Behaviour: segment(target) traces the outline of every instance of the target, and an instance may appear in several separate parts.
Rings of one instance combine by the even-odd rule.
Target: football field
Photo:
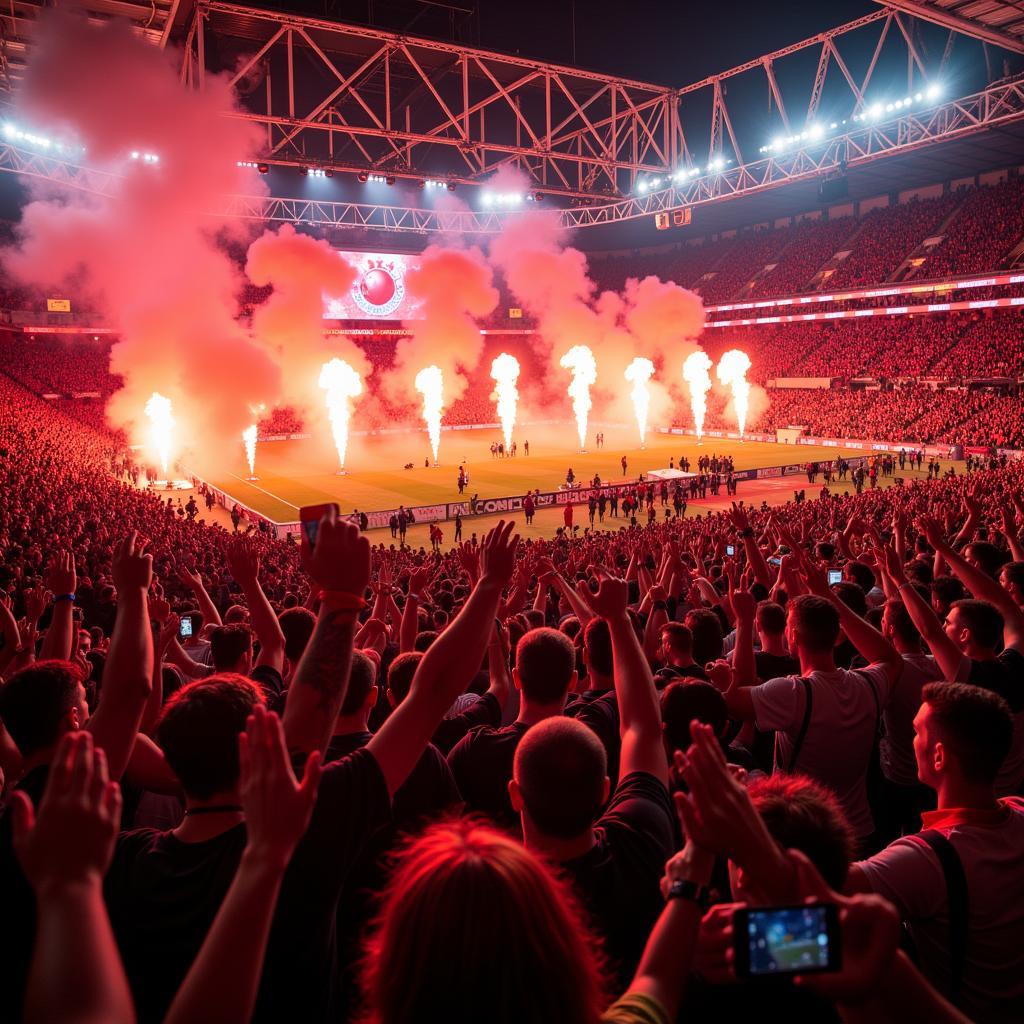
[[[240,452],[237,462],[221,473],[206,477],[207,481],[255,511],[279,523],[296,521],[302,506],[336,501],[344,514],[458,501],[457,472],[462,464],[470,478],[463,499],[476,495],[481,499],[521,495],[528,490],[554,491],[563,483],[571,466],[577,479],[588,483],[597,473],[606,485],[625,479],[620,459],[627,459],[626,480],[668,465],[685,454],[694,470],[701,454],[732,455],[738,470],[829,460],[839,455],[865,455],[863,450],[807,445],[796,446],[705,437],[700,444],[693,435],[648,434],[646,448],[640,448],[635,429],[602,427],[607,441],[602,449],[595,449],[593,426],[586,455],[577,451],[574,424],[516,428],[517,457],[491,458],[490,445],[501,438],[500,431],[487,429],[451,431],[442,433],[438,466],[433,466],[425,431],[396,435],[358,436],[350,439],[344,476],[337,473],[337,456],[330,442],[314,438],[261,442],[256,454],[256,481],[247,480],[248,471]],[[803,474],[740,482],[738,497],[748,502],[780,503],[792,498],[794,489],[806,488],[808,498],[818,495],[822,479],[811,488]],[[539,509],[533,526],[522,531],[528,535],[551,536],[562,521],[562,507]],[[724,486],[718,496],[688,503],[689,516],[729,506]],[[498,516],[467,517],[463,536],[489,528]],[[427,527],[415,526],[408,537],[413,544],[425,543]],[[576,509],[576,523],[586,526],[586,506]],[[451,538],[453,523],[441,523],[447,545]],[[387,529],[371,531],[379,541],[388,537]],[[606,522],[605,528],[622,524],[622,519]],[[923,474],[908,472],[901,475],[911,479]],[[850,486],[833,484],[832,491]]]

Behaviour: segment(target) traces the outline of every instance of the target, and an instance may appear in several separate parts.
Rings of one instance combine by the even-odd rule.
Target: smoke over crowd
[[[323,335],[323,296],[345,294],[357,274],[329,244],[286,225],[265,231],[211,215],[222,195],[260,187],[251,172],[236,165],[257,154],[260,140],[250,123],[223,115],[234,103],[226,77],[207,73],[203,92],[181,87],[173,53],[158,52],[116,21],[96,26],[75,15],[48,13],[40,22],[38,46],[19,100],[18,117],[85,148],[83,162],[116,175],[108,196],[37,186],[17,228],[17,243],[1,255],[8,273],[22,283],[85,295],[118,332],[110,364],[124,382],[107,407],[110,422],[144,443],[147,401],[156,392],[172,401],[176,449],[199,469],[224,455],[236,461],[256,419],[274,407],[291,406],[311,425],[338,432],[337,407],[328,412],[320,382],[324,364],[340,358],[360,380],[362,389],[350,396],[353,429],[358,429],[359,407],[383,394],[394,405],[421,405],[417,378],[427,367],[443,411],[469,388],[486,349],[478,324],[499,304],[498,282],[538,325],[528,340],[545,372],[540,380],[518,377],[518,416],[542,409],[570,415],[569,386],[582,387],[562,359],[580,345],[590,350],[596,370],[587,369],[587,408],[596,416],[646,428],[664,421],[674,405],[691,401],[681,370],[703,328],[704,310],[697,294],[655,277],[629,281],[622,291],[600,291],[590,275],[586,255],[571,245],[552,210],[515,215],[483,251],[445,235],[427,248],[405,282],[421,311],[377,381],[360,345],[341,335]],[[240,317],[240,298],[247,287],[267,290],[248,323]],[[496,186],[526,191],[529,184],[514,170],[502,170]],[[748,396],[752,421],[759,397]]]

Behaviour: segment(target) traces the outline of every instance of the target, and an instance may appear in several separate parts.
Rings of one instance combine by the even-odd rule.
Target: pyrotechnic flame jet
[[[744,434],[749,405],[750,384],[745,378],[752,364],[746,353],[740,350],[729,350],[722,355],[716,371],[720,383],[731,387],[740,435]]]
[[[641,446],[645,446],[645,441],[650,400],[650,394],[648,382],[654,373],[654,365],[652,361],[643,357],[635,357],[625,371],[625,379],[633,384],[631,393],[640,436]]]
[[[334,357],[322,367],[319,379],[319,386],[326,391],[325,399],[331,424],[332,434],[339,460],[339,473],[344,474],[351,412],[351,401],[362,393],[362,382],[358,373],[346,361]]]
[[[502,425],[506,449],[510,447],[517,412],[518,392],[516,383],[520,373],[520,365],[517,359],[508,353],[502,353],[492,361],[491,376],[496,382],[492,397],[496,400],[499,419]]]
[[[171,400],[155,391],[145,405],[144,411],[151,423],[151,441],[158,455],[164,479],[168,479],[168,474],[175,423],[172,413],[172,405]]]
[[[707,405],[706,395],[713,385],[709,372],[713,364],[711,360],[705,352],[699,349],[688,356],[683,365],[683,376],[689,387],[691,399],[691,406],[698,442],[702,438]]]
[[[441,369],[434,364],[420,370],[415,379],[415,387],[423,396],[422,416],[426,422],[435,465],[437,466],[442,417],[444,412],[443,399],[443,375]]]
[[[256,479],[255,474],[255,457],[258,429],[258,425],[254,423],[242,431],[242,438],[249,470],[249,479]]]
[[[571,399],[576,420],[581,451],[584,450],[587,433],[588,414],[592,406],[590,388],[596,381],[597,372],[595,359],[590,348],[584,345],[577,345],[570,349],[560,360],[560,365],[572,372],[572,378],[568,387],[568,393]]]

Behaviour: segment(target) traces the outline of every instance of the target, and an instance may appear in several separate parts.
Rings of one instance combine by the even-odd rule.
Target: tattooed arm
[[[288,692],[283,722],[288,748],[294,752],[325,751],[347,688],[358,610],[363,606],[370,568],[370,544],[353,524],[338,519],[331,507],[320,522],[315,548],[311,548],[304,533],[302,539],[302,558],[306,570],[322,589],[321,605],[317,624],[297,668]]]

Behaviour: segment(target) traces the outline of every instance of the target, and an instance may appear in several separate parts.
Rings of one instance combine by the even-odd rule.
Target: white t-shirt
[[[831,672],[815,671],[808,676],[812,691],[812,711],[809,725],[794,770],[811,777],[834,790],[858,839],[869,836],[875,829],[867,798],[866,777],[878,724],[879,709],[885,707],[890,695],[891,685],[884,665],[877,664],[855,671],[837,669]],[[750,690],[757,729],[778,731],[777,768],[791,769],[793,748],[802,724],[805,708],[805,692],[799,676],[789,676],[772,679]]]
[[[961,984],[960,1008],[977,1024],[1020,1024],[1024,1019],[1024,798],[1012,797],[1000,801],[1004,810],[998,813],[951,809],[924,813],[924,828],[936,828],[952,842],[963,866],[968,890],[969,920],[966,961]],[[944,995],[950,991],[949,928],[946,882],[937,856],[916,837],[903,837],[873,857],[858,864],[872,890],[892,902],[908,924],[916,945],[923,973]]]
[[[903,655],[904,667],[883,715],[885,734],[880,743],[880,760],[883,773],[891,782],[904,786],[918,785],[917,767],[913,747],[914,732],[913,719],[920,707],[922,690],[925,684],[942,678],[942,671],[930,655],[916,653]]]

